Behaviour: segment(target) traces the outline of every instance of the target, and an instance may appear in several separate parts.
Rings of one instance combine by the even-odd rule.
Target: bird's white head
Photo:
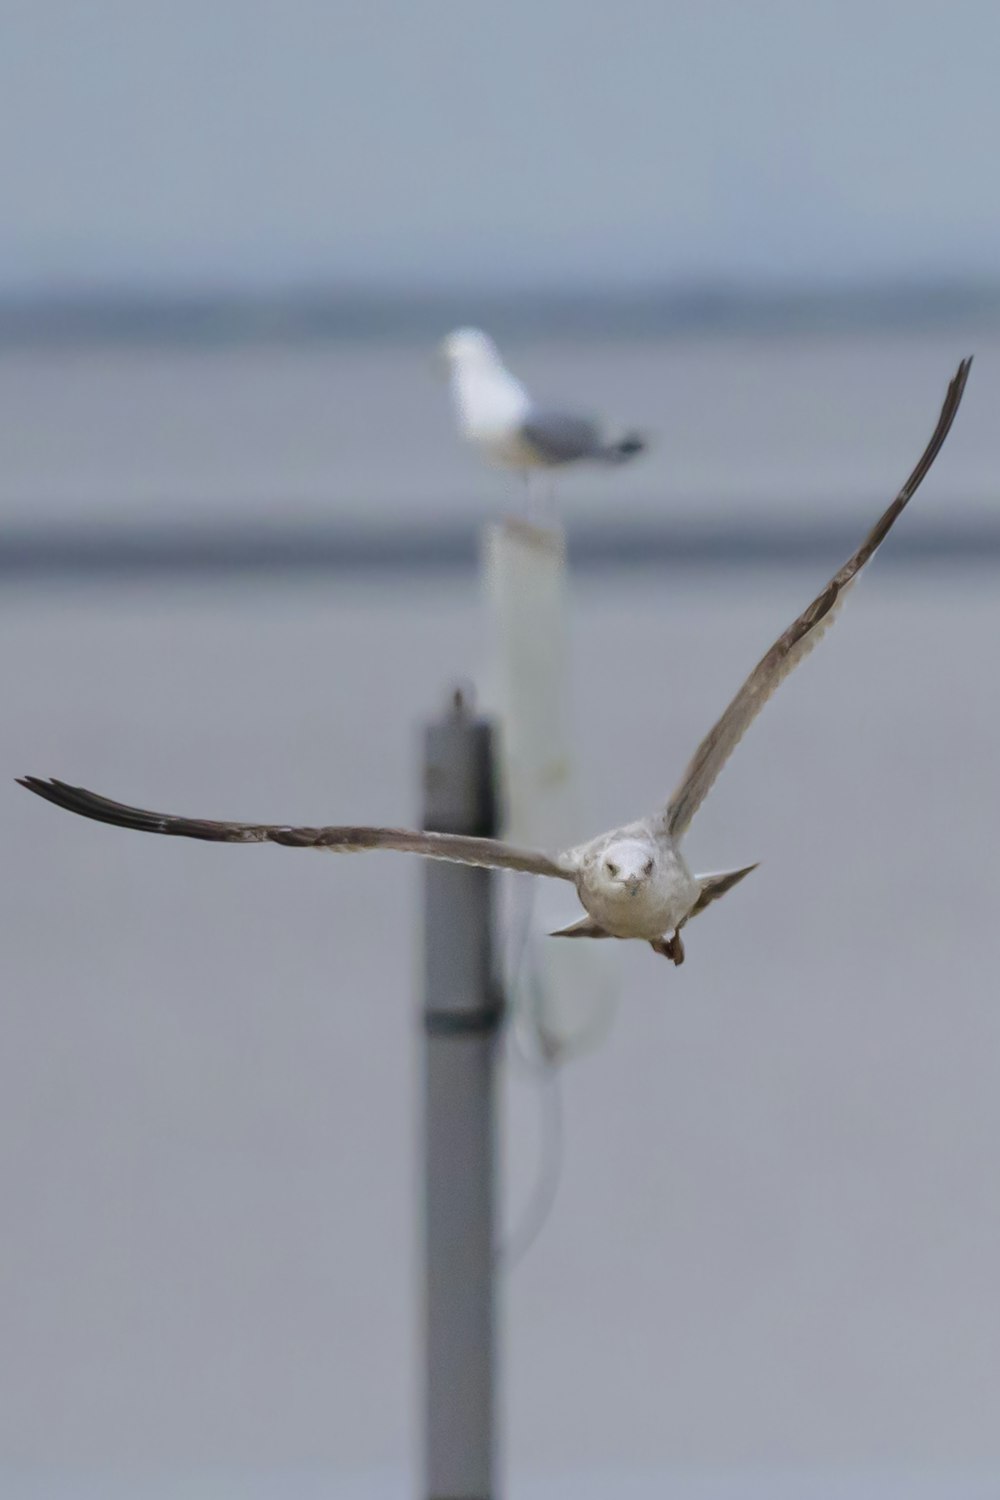
[[[605,890],[619,895],[624,892],[632,896],[638,895],[654,877],[656,868],[656,851],[647,842],[631,839],[620,839],[606,846],[598,859],[594,873],[595,882]]]
[[[439,346],[440,355],[447,366],[452,369],[460,366],[464,368],[494,368],[501,364],[499,353],[493,340],[482,330],[471,327],[463,327],[453,331],[446,336]]]

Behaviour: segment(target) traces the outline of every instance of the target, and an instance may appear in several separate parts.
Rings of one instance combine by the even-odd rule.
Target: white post
[[[493,1500],[495,1443],[495,1063],[503,1007],[493,964],[493,876],[488,870],[428,860],[425,872],[424,1250],[425,1254],[425,1494],[428,1500]],[[424,826],[432,830],[486,836],[495,834],[492,731],[488,722],[472,718],[457,692],[448,714],[426,728]]]
[[[578,843],[591,828],[578,780],[573,727],[570,607],[565,535],[562,528],[509,519],[486,528],[482,556],[483,581],[491,626],[493,673],[501,735],[497,754],[503,792],[504,834],[512,843],[559,850]],[[527,1028],[538,1054],[557,1063],[604,1038],[616,1005],[614,969],[604,943],[550,942],[545,934],[566,924],[574,911],[570,892],[562,881],[523,881],[512,892],[511,926],[519,941],[509,1002],[516,1008],[519,1028]]]

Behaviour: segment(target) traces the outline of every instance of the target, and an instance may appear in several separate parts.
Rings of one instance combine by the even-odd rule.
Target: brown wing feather
[[[814,646],[831,623],[847,589],[874,554],[928,472],[948,435],[962,398],[972,359],[963,360],[949,385],[933,435],[907,481],[859,547],[812,602],[761,659],[716,724],[700,744],[665,812],[666,831],[679,838],[686,830],[731,753],[778,685]]]
[[[514,848],[498,840],[394,828],[354,827],[304,827],[205,820],[166,815],[122,804],[81,788],[58,781],[27,776],[18,780],[23,787],[64,809],[101,822],[142,831],[220,842],[253,843],[269,842],[295,848],[319,848],[341,853],[386,849],[485,867],[512,869],[550,877],[573,880],[573,870],[545,854]]]

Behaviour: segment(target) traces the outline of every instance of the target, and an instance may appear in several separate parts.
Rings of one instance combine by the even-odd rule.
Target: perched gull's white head
[[[440,353],[449,366],[481,367],[494,367],[502,364],[498,350],[493,340],[482,330],[472,327],[464,327],[452,331],[441,342]]]

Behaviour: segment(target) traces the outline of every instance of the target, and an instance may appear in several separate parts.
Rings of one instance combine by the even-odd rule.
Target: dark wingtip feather
[[[20,785],[60,808],[101,822],[148,831],[166,831],[162,816],[114,802],[84,788],[53,778],[44,779],[32,776],[17,778]]]
[[[42,778],[30,775],[24,776],[15,778],[17,784],[34,793],[43,797],[50,796],[52,790],[60,785],[48,778]]]
[[[71,807],[83,789],[74,787],[55,778],[42,778],[30,775],[16,778],[19,785],[45,799],[65,807]]]

